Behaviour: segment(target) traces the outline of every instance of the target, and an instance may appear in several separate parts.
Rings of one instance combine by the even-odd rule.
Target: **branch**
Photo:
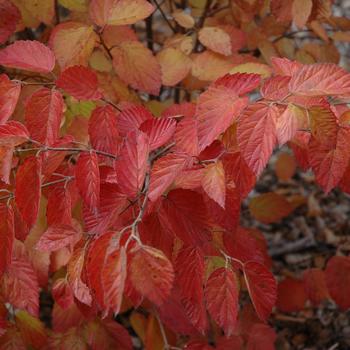
[[[96,153],[97,154],[111,158],[115,160],[117,159],[117,156],[113,154],[106,152],[93,149],[86,149],[70,147],[50,147],[43,145],[41,149],[41,147],[36,148],[18,149],[14,150],[17,152],[21,152],[38,151],[42,152],[53,151],[74,152],[88,152],[92,151]]]
[[[212,3],[212,0],[207,0],[205,8],[202,15],[199,20],[197,26],[197,28],[198,30],[202,28],[204,24],[205,20],[206,19],[210,8]],[[200,45],[198,34],[197,37],[196,43],[194,48],[194,52],[196,52],[198,51],[199,43]]]
[[[169,20],[166,15],[157,1],[158,0],[153,0],[153,1],[155,4],[157,8],[168,25],[170,29],[171,29],[174,34],[176,33],[176,29],[175,28]]]

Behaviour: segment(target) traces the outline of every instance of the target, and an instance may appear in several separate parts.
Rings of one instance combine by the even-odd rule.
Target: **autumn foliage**
[[[338,65],[340,55],[335,44],[339,40],[349,41],[350,20],[332,15],[332,0],[218,0],[158,1],[136,0],[0,0],[0,206],[0,349],[130,349],[141,344],[147,350],[168,349],[274,349],[276,334],[268,319],[276,306],[284,313],[302,309],[307,299],[315,305],[330,298],[344,311],[350,308],[350,257],[336,256],[329,259],[325,270],[316,267],[306,271],[302,279],[287,278],[278,284],[271,271],[271,262],[263,233],[240,225],[240,205],[251,191],[276,148],[288,144],[301,170],[312,170],[319,185],[327,193],[338,187],[350,193],[350,73]],[[248,206],[254,218],[266,224],[280,220],[294,210],[294,204],[279,194],[269,192],[252,199]],[[276,165],[279,176],[288,180],[293,160],[288,155]],[[301,32],[309,34],[309,39],[295,45]]]

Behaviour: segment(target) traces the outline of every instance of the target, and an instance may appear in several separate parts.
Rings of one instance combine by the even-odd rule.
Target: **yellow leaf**
[[[194,45],[193,38],[190,36],[188,36],[180,34],[177,34],[173,36],[168,38],[164,43],[163,49],[164,48],[172,47],[178,49],[187,55],[188,55],[192,52]]]
[[[161,83],[161,69],[159,63],[150,50],[144,47],[142,43],[135,41],[124,41],[117,47],[112,50],[113,60],[113,67],[120,78],[126,83],[136,89],[155,95],[159,94]]]
[[[189,29],[195,26],[195,22],[194,18],[190,15],[183,11],[177,11],[179,12],[175,12],[172,14],[174,19],[177,23],[179,25],[184,28]]]
[[[271,76],[272,74],[272,69],[268,66],[264,64],[260,63],[253,63],[248,62],[250,63],[244,63],[236,66],[232,69],[230,70],[230,74],[239,73],[251,73],[260,74],[263,78],[267,78]]]
[[[51,35],[49,43],[54,52],[61,69],[74,65],[82,65],[86,66],[96,43],[98,37],[94,31],[92,26],[88,26],[84,24],[76,22],[65,22],[55,27]]]
[[[84,12],[87,11],[87,0],[59,0],[60,5],[72,11]]]
[[[21,13],[24,24],[29,27],[36,27],[42,22],[46,24],[51,24],[53,18],[55,13],[54,0],[11,0],[19,9]]]
[[[168,48],[161,51],[157,56],[158,61],[161,67],[163,85],[168,86],[174,86],[183,80],[191,70],[191,66],[192,62],[190,58],[178,49],[172,48]]]
[[[226,33],[223,29],[216,27],[203,27],[199,32],[199,41],[206,47],[213,51],[223,55],[228,56],[232,54],[232,50],[231,39],[228,33]]]
[[[27,346],[33,346],[34,348],[41,349],[45,345],[47,337],[43,323],[37,318],[31,315],[25,311],[22,310],[17,312],[15,318],[17,326],[20,331],[23,340]]]
[[[146,18],[151,15],[155,8],[146,0],[92,0],[90,4],[90,16],[94,23],[102,27],[107,24],[112,25],[122,25],[133,24],[141,20]]]
[[[90,57],[89,61],[89,65],[95,70],[101,72],[109,72],[113,69],[112,64],[101,50],[95,50]]]

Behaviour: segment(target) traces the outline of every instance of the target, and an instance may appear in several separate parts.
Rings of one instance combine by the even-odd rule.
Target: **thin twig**
[[[163,10],[159,4],[157,0],[153,0],[153,1],[155,4],[157,8],[168,25],[175,35],[176,32],[176,29],[175,28],[167,17]]]
[[[121,110],[116,104],[109,100],[105,98],[102,98],[102,101],[110,105],[114,108],[120,112],[122,112],[122,108]]]

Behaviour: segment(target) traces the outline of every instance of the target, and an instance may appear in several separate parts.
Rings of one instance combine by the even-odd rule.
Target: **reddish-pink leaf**
[[[14,147],[4,147],[0,146],[0,180],[7,184],[10,184],[10,178],[12,166],[13,157]]]
[[[14,308],[23,309],[27,311],[34,316],[38,316],[39,312],[39,286],[36,273],[34,270],[32,265],[29,260],[23,244],[17,241],[14,247],[11,265],[9,265],[3,276],[0,289],[3,300],[11,304]]]
[[[276,333],[273,328],[267,325],[257,323],[250,329],[247,345],[247,350],[275,350],[275,341],[277,337]]]
[[[238,310],[238,297],[239,293],[238,286],[238,281],[236,276],[232,270],[224,268],[219,268],[212,273],[209,277],[205,287],[205,292],[208,310],[212,318],[217,322],[219,326],[223,328],[227,336],[230,336],[233,332],[236,326]]]
[[[289,88],[292,93],[299,95],[315,96],[330,95],[350,95],[350,73],[335,64],[329,63],[317,63],[319,64],[305,65],[298,69],[292,76],[292,78],[289,84]]]
[[[131,280],[136,290],[156,305],[161,305],[169,295],[174,282],[174,273],[172,265],[162,252],[154,248],[147,246],[141,246],[135,251],[131,261],[130,271],[131,275]]]
[[[55,64],[55,57],[52,51],[48,47],[41,43],[37,41],[28,41],[19,40],[8,46],[4,49],[0,51],[0,64],[7,67],[28,70],[34,72],[47,73],[51,72],[54,68]]]
[[[16,30],[17,22],[21,19],[21,15],[17,7],[8,0],[1,0],[0,3],[0,44],[4,43]]]
[[[1,216],[0,225],[0,239],[1,243],[0,258],[0,278],[11,262],[14,238],[14,215],[12,207],[6,205],[6,203],[0,203],[0,218]]]
[[[283,312],[289,312],[300,311],[304,309],[305,304],[307,297],[305,292],[304,285],[302,280],[287,277],[282,281],[278,283],[277,298],[276,306]]]
[[[21,91],[21,85],[17,83],[10,80],[6,74],[1,74],[0,77],[0,124],[5,123],[10,117],[14,111]],[[0,5],[1,7],[1,2]]]
[[[276,128],[275,121],[278,114],[278,109],[273,106],[269,106],[259,102],[249,106],[242,117],[240,118],[237,131],[237,138],[241,152],[247,164],[256,175],[260,174],[266,165],[271,155],[276,142]]]
[[[79,156],[76,166],[75,174],[77,186],[80,194],[84,202],[91,211],[96,212],[99,206],[100,200],[100,177],[98,163],[98,158],[95,152],[82,152]]]
[[[156,161],[152,168],[151,173],[150,183],[148,196],[151,201],[156,201],[163,193],[172,183],[180,172],[185,168],[190,161],[190,158],[187,154],[175,153],[173,154],[169,154],[161,158]]]
[[[303,66],[303,64],[297,61],[292,61],[286,58],[272,57],[271,60],[272,65],[276,74],[278,75],[285,76],[292,76],[296,74]]]
[[[67,275],[69,283],[71,287],[76,298],[82,303],[90,306],[92,302],[92,298],[89,289],[82,279],[83,269],[84,269],[85,251],[84,246],[79,245],[74,251],[72,256],[67,266]]]
[[[198,120],[198,129],[199,145],[200,151],[209,145],[223,132],[227,129],[240,114],[247,105],[248,101],[247,97],[238,98],[238,96],[236,84],[231,82],[237,80],[234,74],[226,79],[224,83],[214,82],[208,89],[208,90],[201,94],[199,98],[196,112],[196,116]]]
[[[24,125],[19,122],[15,121],[9,121],[8,123],[1,125],[0,126],[0,146],[7,147],[14,147],[23,143],[29,140],[30,136],[28,131]]]
[[[208,195],[212,199],[217,203],[223,208],[225,208],[226,187],[225,178],[225,171],[223,165],[221,161],[217,161],[216,163],[210,164],[206,167],[203,176],[202,181],[202,185],[204,190]]]
[[[56,81],[56,85],[60,88],[64,89],[68,93],[75,98],[79,100],[97,100],[102,98],[102,94],[98,89],[98,80],[97,76],[95,72],[89,68],[82,66],[71,66],[63,71]]]
[[[315,174],[317,181],[326,193],[327,193],[337,186],[346,170],[350,159],[349,149],[350,147],[350,129],[346,128],[340,127],[337,133],[336,143],[335,145],[323,144],[312,137],[309,147],[309,159],[311,167]]]
[[[175,137],[175,148],[177,151],[186,153],[190,155],[196,156],[199,154],[198,135],[198,119],[191,117],[186,117],[178,123],[176,128]]]
[[[76,228],[71,225],[63,224],[57,224],[49,227],[43,234],[36,245],[36,249],[43,251],[49,251],[49,252],[58,250],[75,242],[79,239],[79,233]]]
[[[54,225],[59,225],[61,224],[66,225],[70,225],[72,222],[72,216],[71,212],[72,202],[69,183],[65,186],[60,186],[50,189],[48,196],[47,210],[46,213],[47,218],[47,222],[49,226]]]
[[[350,276],[349,272],[350,268],[350,257],[340,256],[333,256],[328,262],[325,270],[327,287],[332,298],[336,303],[342,310],[348,310],[350,307]]]
[[[66,278],[58,278],[54,283],[52,287],[52,295],[56,303],[59,304],[62,309],[66,309],[72,305],[74,301],[74,298],[72,290]]]
[[[135,197],[142,188],[148,167],[149,143],[148,137],[142,131],[133,131],[128,134],[116,164],[116,170],[118,183],[123,193],[124,193],[130,197]]]
[[[47,88],[42,88],[34,93],[27,102],[25,112],[26,125],[29,131],[31,136],[34,140],[50,146],[57,140],[61,123],[64,105],[63,99],[61,93],[56,90],[52,90]]]
[[[251,261],[247,261],[243,266],[244,275],[250,297],[252,301],[256,311],[258,315],[261,320],[266,321],[272,311],[272,309],[275,304],[277,297],[277,286],[274,277],[270,271],[263,265],[257,262]]]
[[[97,107],[93,112],[89,120],[89,130],[90,141],[93,148],[97,150],[113,154],[117,154],[119,150],[119,136],[117,124],[118,123],[117,119],[119,117],[112,106],[105,106],[103,107]]]
[[[124,136],[133,130],[138,129],[142,123],[149,119],[153,119],[153,115],[146,108],[142,106],[134,105],[136,106],[127,107],[118,115],[117,122],[119,132]]]
[[[114,314],[118,314],[120,310],[122,304],[122,300],[124,289],[127,271],[126,262],[126,252],[124,246],[114,250],[107,256],[105,258],[104,264],[101,273],[101,277],[104,294],[104,300],[106,308],[105,313],[106,315],[109,309],[113,311]]]
[[[140,127],[141,131],[148,135],[149,139],[150,149],[151,151],[160,147],[169,142],[174,134],[176,126],[176,123],[174,119],[166,118],[159,118],[155,119],[149,119],[142,123]]]
[[[304,287],[308,298],[313,304],[317,306],[324,300],[328,299],[329,295],[326,283],[326,280],[324,271],[318,268],[311,268],[304,271],[303,277]]]
[[[265,99],[272,100],[284,100],[289,94],[289,87],[288,85],[291,78],[287,76],[281,76],[277,75],[266,80],[261,88],[261,94]]]
[[[200,300],[203,298],[203,289],[204,267],[204,257],[203,253],[200,249],[195,246],[189,246],[181,248],[177,255],[174,264],[176,284],[179,286],[181,296],[185,297],[189,299]]]
[[[22,217],[27,224],[31,228],[35,223],[37,219],[39,208],[41,189],[41,162],[39,158],[34,156],[32,156],[25,159],[18,169],[16,176],[15,198],[17,206]]]

